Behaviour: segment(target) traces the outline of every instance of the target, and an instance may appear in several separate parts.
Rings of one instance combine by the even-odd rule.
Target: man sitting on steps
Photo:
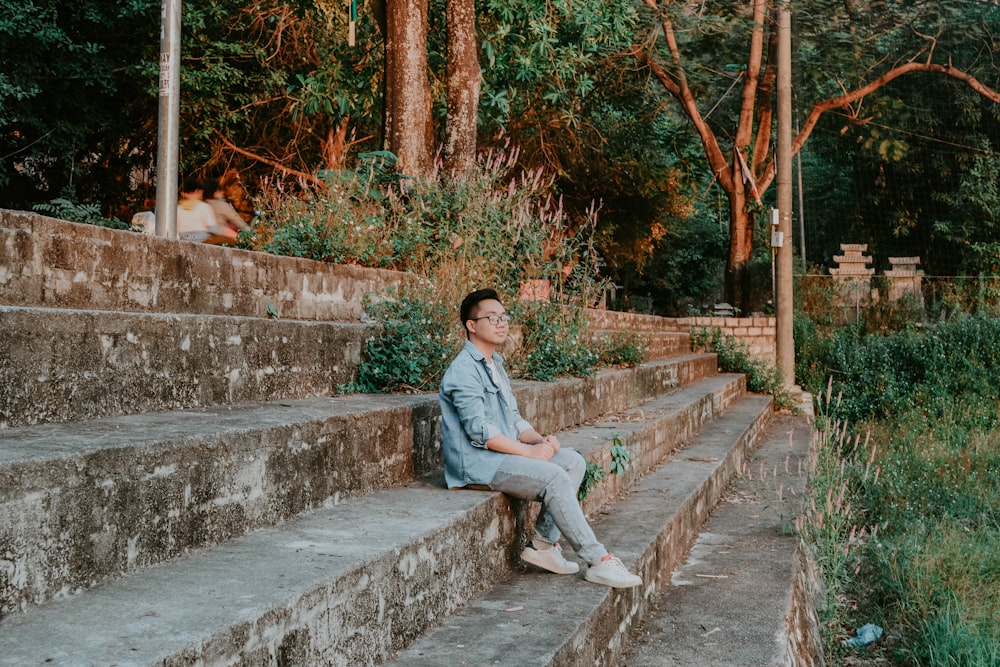
[[[617,588],[637,587],[643,582],[598,542],[579,505],[577,492],[586,470],[586,461],[577,451],[561,448],[556,436],[539,434],[519,413],[501,357],[497,352],[508,336],[510,321],[494,289],[472,291],[461,303],[460,314],[468,340],[445,374],[440,389],[445,477],[449,489],[478,484],[519,498],[542,503],[532,539],[521,555],[522,560],[557,574],[575,574],[580,566],[563,558],[558,542],[561,535],[589,565],[583,577],[589,581]]]

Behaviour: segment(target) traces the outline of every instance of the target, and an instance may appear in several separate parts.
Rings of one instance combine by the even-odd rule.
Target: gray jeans
[[[543,503],[535,527],[534,538],[554,543],[562,536],[582,559],[591,564],[599,562],[609,552],[597,540],[583,513],[577,498],[577,492],[586,470],[586,460],[575,450],[561,448],[550,461],[542,461],[518,455],[506,455],[490,484],[490,488],[518,498]]]

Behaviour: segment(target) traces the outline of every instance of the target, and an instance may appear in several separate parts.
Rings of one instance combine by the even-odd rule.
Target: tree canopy
[[[770,2],[750,3],[488,0],[475,7],[482,82],[478,107],[478,148],[519,146],[523,169],[550,168],[570,214],[600,204],[600,248],[611,277],[663,313],[706,303],[720,293],[684,267],[729,265],[730,288],[737,284],[735,267],[752,266],[764,226],[757,219],[773,178],[773,25]],[[990,271],[996,262],[995,217],[998,129],[996,35],[1000,33],[1000,8],[990,1],[880,2],[818,0],[794,3],[796,150],[804,150],[807,226],[812,264],[827,261],[844,229],[894,255],[918,251],[942,271]],[[341,169],[359,153],[384,147],[385,47],[380,3],[360,6],[355,45],[348,44],[348,12],[342,4],[300,0],[211,0],[183,7],[181,168],[185,173],[216,174],[235,166],[251,191],[263,181],[303,188],[320,182],[323,171]],[[146,0],[87,0],[71,5],[50,0],[0,0],[0,203],[21,209],[62,196],[100,205],[105,214],[126,219],[153,193],[160,4]],[[447,0],[428,3],[427,69],[435,150],[446,144]],[[741,173],[738,151],[762,195],[758,205]]]

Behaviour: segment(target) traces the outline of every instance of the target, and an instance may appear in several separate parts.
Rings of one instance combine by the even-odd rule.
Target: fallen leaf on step
[[[720,459],[713,457],[689,457],[684,460],[695,462],[718,462]]]

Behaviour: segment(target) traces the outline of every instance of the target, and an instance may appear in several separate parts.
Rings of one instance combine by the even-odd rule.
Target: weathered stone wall
[[[363,294],[405,281],[406,273],[326,263],[162,238],[52,219],[38,214],[0,209],[0,305],[137,312],[154,312],[264,317],[275,315],[288,319],[357,322],[360,316]]]
[[[816,610],[816,602],[822,599],[821,583],[816,563],[809,556],[801,542],[796,553],[796,563],[790,609],[786,622],[785,634],[786,642],[782,665],[786,667],[825,667],[826,663],[822,645],[819,621]]]

